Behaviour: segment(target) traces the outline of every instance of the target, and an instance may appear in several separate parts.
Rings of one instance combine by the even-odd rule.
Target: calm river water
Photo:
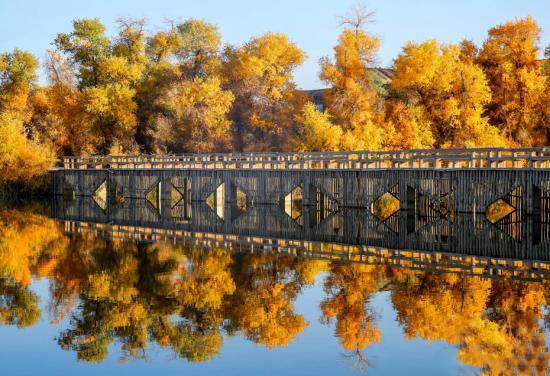
[[[550,281],[522,274],[523,262],[510,263],[497,277],[449,268],[447,272],[409,266],[389,257],[373,264],[350,261],[346,262],[265,252],[238,252],[230,246],[193,247],[176,241],[134,240],[116,235],[118,230],[111,228],[108,236],[82,227],[76,232],[63,222],[39,213],[36,207],[21,209],[5,208],[0,211],[0,359],[3,375],[260,375],[267,374],[290,375],[452,375],[549,374],[549,358],[547,328],[550,323]],[[467,264],[473,261],[467,257],[458,260]],[[499,260],[488,260],[499,266]]]

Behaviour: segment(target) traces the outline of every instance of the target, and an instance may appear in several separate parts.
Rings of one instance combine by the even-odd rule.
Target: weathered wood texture
[[[107,182],[111,196],[116,192],[126,198],[145,198],[149,192],[160,184],[160,199],[169,199],[171,190],[175,188],[188,194],[187,201],[205,201],[223,183],[226,202],[236,202],[237,190],[244,192],[249,206],[259,204],[280,205],[287,195],[298,186],[303,192],[303,204],[316,206],[322,197],[340,207],[370,208],[373,202],[386,192],[392,192],[400,201],[400,210],[415,209],[422,199],[428,199],[438,205],[457,212],[485,213],[489,205],[500,198],[505,198],[516,189],[521,190],[521,206],[516,209],[526,215],[539,215],[541,208],[541,192],[545,198],[550,189],[550,170],[541,169],[449,170],[423,169],[361,170],[286,170],[212,169],[86,169],[80,170],[60,169],[51,172],[53,191],[58,196],[72,190],[76,196],[91,196],[103,182]],[[184,183],[188,188],[182,189]]]

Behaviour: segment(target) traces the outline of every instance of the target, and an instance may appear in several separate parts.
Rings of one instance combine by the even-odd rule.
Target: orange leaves
[[[297,334],[301,333],[308,324],[301,315],[297,315],[292,312],[292,307],[283,290],[285,285],[275,284],[268,289],[266,285],[263,289],[249,292],[244,294],[238,317],[238,324],[249,338],[260,344],[270,347],[285,347]]]
[[[54,156],[50,148],[46,145],[28,139],[23,132],[23,123],[10,113],[0,114],[0,184],[21,183],[30,183],[32,178],[38,175],[44,174],[53,164],[54,160]]]
[[[530,16],[523,19],[517,19],[495,27],[489,30],[489,36],[482,48],[477,60],[483,68],[493,95],[488,111],[492,124],[503,130],[507,136],[519,145],[525,146],[545,144],[546,140],[546,130],[550,125],[543,116],[544,108],[548,106],[548,99],[544,96],[547,77],[544,76],[542,64],[538,60],[538,46],[541,30]]]
[[[391,84],[394,89],[404,91],[413,103],[421,109],[425,117],[431,124],[431,131],[435,138],[435,147],[497,147],[506,145],[506,140],[499,134],[498,130],[488,124],[488,118],[483,116],[484,106],[488,104],[491,97],[491,93],[482,70],[470,60],[462,58],[460,48],[455,45],[440,45],[434,39],[421,44],[410,43],[403,49],[403,53],[396,60],[395,75]]]
[[[287,346],[309,324],[302,316],[294,312],[293,302],[304,283],[311,277],[311,270],[307,273],[300,261],[295,261],[289,258],[278,257],[254,256],[246,259],[242,269],[235,274],[236,289],[227,306],[229,315],[235,330],[240,330],[251,340],[269,347]],[[295,270],[295,262],[299,267]],[[316,269],[323,265],[317,265]]]
[[[380,149],[383,136],[383,130],[375,124],[376,108],[380,99],[377,94],[373,84],[372,78],[367,68],[373,61],[379,47],[379,40],[361,31],[355,32],[345,29],[340,36],[339,43],[335,48],[335,62],[331,62],[327,57],[321,60],[321,79],[332,87],[327,90],[325,99],[329,114],[333,117],[334,121],[343,131],[340,150],[351,150]]]
[[[65,239],[61,232],[61,229],[55,221],[45,217],[13,210],[0,212],[0,277],[13,279],[24,286],[28,286],[31,281],[31,274],[39,259],[43,253],[56,247],[63,248],[66,244]]]
[[[379,342],[381,337],[381,330],[375,326],[375,319],[374,315],[367,306],[371,294],[377,291],[382,275],[377,267],[356,264],[346,265],[333,264],[324,286],[327,296],[320,305],[326,322],[336,317],[336,334],[343,348],[347,350],[363,350],[371,344]]]
[[[199,310],[204,309],[219,309],[222,305],[224,298],[235,291],[235,284],[230,273],[229,274],[228,268],[232,261],[230,255],[225,251],[203,253],[201,252],[194,252],[190,261],[192,261],[188,268],[181,270],[181,275],[179,280],[176,285],[177,287],[179,298],[183,304],[194,307]]]

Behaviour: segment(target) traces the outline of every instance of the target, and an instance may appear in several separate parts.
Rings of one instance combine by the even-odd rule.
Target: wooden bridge
[[[145,198],[159,207],[175,205],[172,201],[205,202],[223,218],[224,203],[231,202],[246,207],[265,204],[282,206],[292,216],[305,205],[334,211],[342,207],[371,209],[387,192],[398,201],[400,210],[415,210],[426,203],[435,211],[485,213],[493,203],[502,200],[514,209],[513,217],[542,216],[550,202],[550,148],[515,149],[416,150],[412,151],[377,152],[285,153],[203,154],[148,156],[65,157],[51,173],[53,193],[57,195],[94,197],[104,209],[130,198]]]

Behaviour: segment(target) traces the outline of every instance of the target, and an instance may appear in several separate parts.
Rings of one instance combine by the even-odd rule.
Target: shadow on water
[[[544,227],[527,218],[521,223],[523,236],[483,216],[429,210],[412,213],[380,208],[373,210],[320,210],[300,206],[300,215],[277,206],[225,205],[222,219],[217,208],[202,202],[163,211],[146,200],[126,200],[113,210],[105,210],[92,199],[58,200],[46,205],[0,209],[0,324],[31,328],[44,314],[55,324],[70,318],[66,327],[60,328],[55,339],[59,348],[76,353],[78,361],[103,362],[116,345],[125,360],[145,358],[153,345],[190,362],[204,362],[216,358],[229,337],[237,336],[272,350],[289,346],[312,324],[296,310],[295,302],[311,285],[320,284],[324,293],[318,307],[320,323],[333,328],[341,350],[360,367],[370,363],[364,351],[380,342],[384,335],[372,299],[378,292],[388,292],[404,338],[444,342],[456,347],[458,361],[491,374],[515,373],[547,374],[549,358],[545,329],[550,322],[550,264],[545,236],[532,237],[532,229]],[[45,278],[49,286],[49,296],[40,296],[30,288],[34,278]],[[46,312],[40,311],[39,298],[47,300]]]

